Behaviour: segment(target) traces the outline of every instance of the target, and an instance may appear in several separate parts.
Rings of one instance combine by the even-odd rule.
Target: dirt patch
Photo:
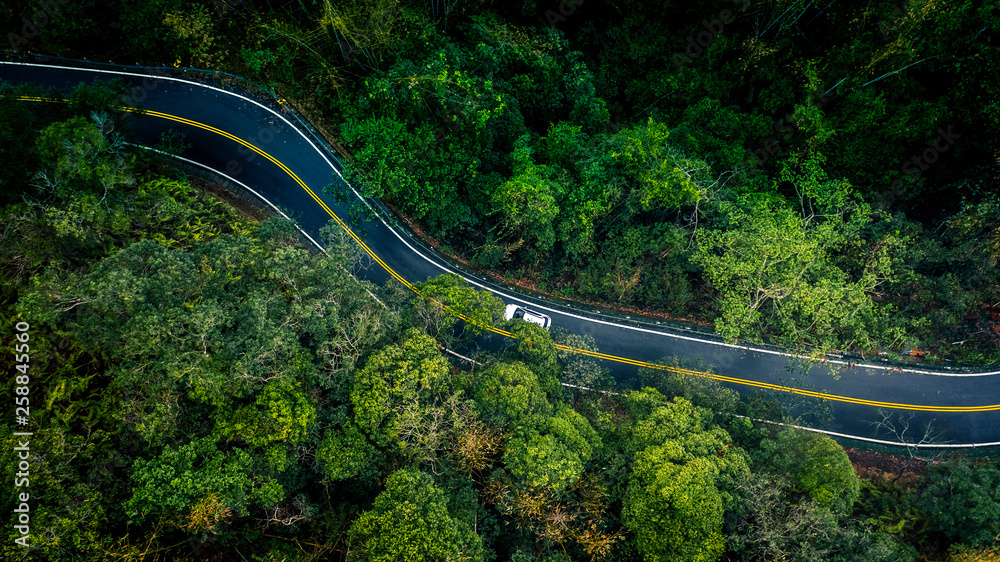
[[[929,459],[902,457],[876,451],[858,448],[845,448],[847,454],[859,477],[871,480],[886,478],[908,488],[915,484],[920,477],[925,472]]]

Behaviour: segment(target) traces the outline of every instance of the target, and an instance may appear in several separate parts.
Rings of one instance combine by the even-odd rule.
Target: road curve
[[[350,196],[360,198],[342,178],[340,162],[278,102],[258,97],[240,89],[129,67],[83,68],[59,64],[0,61],[0,79],[13,83],[30,82],[64,91],[78,83],[117,78],[133,87],[132,101],[141,102],[147,113],[132,122],[137,142],[152,146],[166,130],[180,131],[191,145],[181,158],[258,194],[265,202],[286,211],[312,240],[319,240],[318,230],[332,219],[354,237],[374,262],[363,275],[378,283],[394,277],[406,286],[446,272],[458,273],[475,285],[493,291],[507,302],[523,303],[552,315],[553,323],[575,333],[594,337],[601,352],[595,355],[620,379],[632,379],[638,369],[666,356],[698,358],[715,379],[743,394],[758,391],[777,397],[792,408],[805,409],[821,402],[832,410],[832,421],[812,421],[810,429],[865,440],[890,443],[919,441],[928,423],[937,432],[936,447],[1000,446],[1000,372],[965,373],[903,368],[864,363],[852,366],[840,360],[817,363],[769,349],[730,344],[697,334],[601,319],[600,315],[572,310],[516,294],[456,267],[418,245],[408,232],[380,221],[367,223],[355,234],[344,222],[348,211],[321,190],[332,182]],[[891,415],[896,428],[909,427],[904,436],[877,429],[875,423]],[[705,372],[687,370],[688,375],[705,376]]]

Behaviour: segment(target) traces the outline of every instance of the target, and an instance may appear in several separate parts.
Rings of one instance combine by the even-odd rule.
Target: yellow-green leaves
[[[539,416],[546,417],[551,413],[551,406],[539,384],[538,377],[523,363],[497,363],[477,376],[474,397],[484,416],[488,419],[493,418],[510,427],[536,423]]]
[[[197,5],[185,12],[170,12],[165,15],[163,23],[170,27],[184,46],[184,52],[178,52],[176,65],[194,65],[206,67],[212,67],[224,58],[227,53],[219,49],[215,42],[217,38],[211,16],[205,6]]]
[[[583,459],[552,434],[543,434],[531,431],[524,436],[513,437],[507,444],[507,451],[503,459],[507,468],[516,479],[524,483],[528,488],[535,489],[551,488],[558,493],[563,491],[577,481],[584,469]]]
[[[496,296],[485,290],[477,290],[462,278],[453,274],[445,274],[416,285],[421,295],[412,301],[407,312],[410,322],[438,340],[447,347],[452,347],[461,336],[476,337],[487,328],[499,325],[503,322],[504,303]],[[465,317],[461,331],[456,331],[456,326],[460,319],[458,315]]]
[[[400,470],[393,473],[386,482],[386,490],[377,497],[371,510],[364,512],[351,527],[351,536],[356,539],[361,559],[373,562],[388,562],[455,561],[463,560],[478,561],[483,560],[482,541],[467,525],[450,514],[446,496],[426,473],[407,470]]]
[[[848,197],[844,185],[819,181],[816,169],[807,168],[807,177],[799,178],[803,196],[800,209],[792,209],[764,198],[745,197],[735,203],[721,205],[727,219],[722,227],[698,230],[695,259],[704,269],[704,277],[720,292],[720,316],[715,329],[728,339],[773,340],[790,346],[809,345],[818,350],[839,349],[853,345],[870,346],[880,335],[871,294],[879,284],[891,275],[893,262],[888,252],[897,246],[891,243],[853,271],[844,269],[842,255],[848,242],[857,238],[861,229],[871,218],[866,206],[857,206],[849,215],[829,206]],[[816,197],[825,197],[827,203],[814,203]]]
[[[762,445],[771,466],[780,472],[790,475],[793,479],[795,490],[806,494],[820,505],[826,506],[838,514],[849,514],[860,493],[860,483],[853,466],[843,448],[836,442],[826,435],[788,428],[779,432],[776,441],[765,440]]]
[[[556,241],[554,222],[559,212],[554,194],[558,193],[559,188],[549,177],[552,172],[547,166],[537,166],[529,164],[512,178],[499,186],[493,197],[493,202],[501,217],[501,223],[506,234],[517,240],[516,246],[528,242],[536,253],[534,260],[543,260]]]
[[[179,520],[198,508],[205,498],[213,495],[217,497],[219,505],[243,516],[252,503],[268,506],[280,500],[283,493],[280,485],[255,473],[256,462],[247,451],[239,449],[224,450],[218,447],[214,437],[205,437],[177,447],[166,447],[159,457],[136,461],[132,472],[133,492],[131,499],[124,506],[129,517],[138,520],[160,514],[170,519]]]
[[[522,428],[518,435],[509,440],[503,460],[510,473],[523,485],[529,489],[537,491],[548,489],[557,495],[561,494],[576,483],[583,473],[587,463],[601,446],[600,438],[585,418],[567,406],[559,405],[554,416],[547,419],[538,419],[539,427],[526,430]]]
[[[360,477],[366,480],[374,477],[377,473],[377,468],[383,460],[381,453],[372,445],[368,441],[354,423],[347,423],[344,427],[327,432],[316,453],[316,458],[320,463],[326,477],[332,480],[343,480]]]
[[[230,439],[235,439],[254,446],[263,446],[276,442],[292,444],[299,442],[305,437],[309,426],[315,420],[316,414],[315,407],[298,386],[284,381],[271,381],[258,393],[254,404],[241,407],[235,412],[219,411],[219,427],[222,434]]]
[[[664,457],[664,447],[651,447],[638,455],[632,481],[623,506],[623,518],[627,526],[635,532],[637,545],[647,561],[713,562],[725,551],[722,529],[723,506],[715,485],[718,469],[705,458],[697,458],[683,464],[671,463],[668,454]]]
[[[354,422],[379,445],[389,446],[399,437],[395,422],[397,412],[405,404],[442,390],[447,381],[449,367],[447,362],[441,355],[434,340],[412,328],[399,345],[390,345],[372,355],[363,369],[357,372],[350,395],[354,410]]]
[[[629,406],[637,420],[631,439],[631,448],[636,451],[633,473],[623,505],[623,520],[636,534],[637,545],[646,560],[665,561],[714,561],[724,550],[722,530],[723,512],[732,502],[728,482],[745,478],[749,475],[747,459],[742,450],[733,447],[728,434],[720,428],[705,429],[702,425],[702,413],[685,399],[677,398],[668,403],[664,396],[651,388],[629,394]]]
[[[647,210],[655,207],[672,208],[696,202],[702,194],[695,182],[691,169],[694,161],[689,161],[668,145],[667,140],[669,133],[667,126],[650,118],[646,124],[622,131],[616,138],[617,145],[612,154],[615,160],[635,183],[635,189],[639,192],[642,206]]]

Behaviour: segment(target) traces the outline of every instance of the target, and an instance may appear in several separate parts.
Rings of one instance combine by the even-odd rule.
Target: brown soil
[[[929,461],[922,458],[908,458],[860,448],[845,448],[847,454],[859,477],[871,480],[876,480],[882,478],[887,478],[907,487],[913,486],[924,472]]]

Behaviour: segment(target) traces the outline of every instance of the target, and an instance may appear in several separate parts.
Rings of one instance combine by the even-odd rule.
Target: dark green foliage
[[[3,182],[0,186],[0,203],[6,204],[17,201],[15,194],[28,192],[31,176],[39,168],[38,157],[31,148],[35,140],[35,133],[39,120],[37,115],[29,109],[28,105],[14,98],[21,95],[37,95],[37,91],[22,87],[12,87],[0,81],[0,156],[6,164]]]
[[[364,512],[351,527],[351,534],[358,542],[358,550],[353,559],[387,562],[398,560],[442,560],[463,559],[480,562],[483,558],[481,540],[465,522],[452,517],[448,510],[447,497],[434,483],[428,473],[400,470],[393,473],[386,482],[386,490],[376,498],[372,510]]]
[[[775,440],[766,440],[761,447],[764,457],[775,472],[790,475],[794,491],[804,494],[821,506],[825,506],[838,513],[848,513],[860,494],[860,484],[854,469],[840,445],[828,437],[822,434],[792,429],[785,429],[779,432]]]
[[[1000,526],[1000,469],[995,462],[973,462],[966,459],[958,459],[932,467],[920,491],[920,504],[927,514],[931,528],[943,534],[952,541],[975,547],[987,547],[997,544]]]
[[[456,368],[439,349],[467,344],[483,325],[501,325],[500,301],[450,275],[425,281],[420,299],[358,282],[347,272],[355,253],[336,235],[326,241],[331,259],[308,254],[287,221],[253,223],[126,145],[128,118],[114,111],[125,91],[117,83],[76,88],[59,104],[22,103],[13,97],[48,93],[0,85],[0,259],[3,318],[32,324],[34,452],[44,461],[32,467],[33,550],[21,551],[8,539],[0,549],[5,558],[56,560],[140,558],[434,560],[908,560],[940,557],[955,544],[969,557],[995,547],[999,480],[995,462],[949,461],[902,485],[884,475],[860,482],[842,449],[827,437],[750,422],[789,416],[776,401],[739,397],[711,382],[660,369],[640,372],[646,390],[623,396],[561,387],[560,382],[602,390],[614,387],[596,361],[556,351],[555,342],[597,351],[593,341],[520,322],[508,326],[518,339],[485,366]],[[202,2],[112,0],[63,4],[33,31],[21,29],[39,5],[16,0],[0,14],[14,48],[129,63],[203,66],[256,77],[279,91],[349,149],[348,176],[364,193],[384,198],[469,263],[563,296],[703,320],[731,338],[774,341],[811,350],[923,346],[974,364],[996,360],[1000,244],[995,156],[1000,125],[996,6],[980,2],[843,5],[837,2],[575,3],[566,19],[551,18],[563,5],[394,1]],[[11,482],[14,440],[7,439],[1,464]],[[460,324],[433,300],[471,319]]]

